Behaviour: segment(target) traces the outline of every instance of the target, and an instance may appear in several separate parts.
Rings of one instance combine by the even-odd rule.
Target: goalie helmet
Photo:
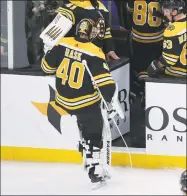
[[[181,186],[181,190],[185,193],[187,193],[187,170],[182,173],[180,182],[182,187]]]
[[[76,30],[76,36],[77,38],[87,40],[89,42],[91,42],[98,34],[98,30],[96,26],[96,24],[93,20],[89,19],[82,19],[78,24]]]
[[[172,11],[177,10],[178,14],[182,12],[185,7],[185,2],[182,0],[162,0],[161,6],[162,4],[162,9],[168,9]]]

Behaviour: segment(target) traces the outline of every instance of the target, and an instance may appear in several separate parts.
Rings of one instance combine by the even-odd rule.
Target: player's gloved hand
[[[110,118],[112,118],[116,115],[119,114],[119,115],[123,120],[125,116],[125,115],[120,103],[118,99],[118,86],[116,83],[116,87],[115,92],[113,97],[109,108],[110,110],[108,112]]]
[[[163,72],[164,65],[163,65],[157,60],[153,60],[151,64],[149,66],[147,70],[149,78],[150,77],[156,77]]]

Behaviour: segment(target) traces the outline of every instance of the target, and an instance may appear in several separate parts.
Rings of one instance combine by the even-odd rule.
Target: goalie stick
[[[85,60],[81,61],[87,70],[93,83],[97,89],[100,94],[102,100],[103,106],[104,104],[105,109],[102,108],[102,113],[104,121],[105,127],[106,125],[105,130],[103,133],[103,137],[105,140],[103,145],[103,149],[106,148],[106,152],[105,150],[106,155],[105,164],[106,166],[110,166],[111,164],[111,143],[112,141],[110,127],[107,116],[108,111],[110,111],[110,110],[107,103],[104,98],[98,86],[95,81],[93,76],[87,64],[87,61]],[[117,129],[124,143],[127,148],[128,153],[130,162],[131,169],[132,167],[132,163],[131,154],[127,144],[123,137],[121,132],[119,129],[119,128],[114,119],[114,113],[108,116],[111,118]],[[122,119],[124,118],[124,113],[119,104],[116,104],[115,106],[116,112],[115,114],[117,114],[117,112]],[[113,102],[114,99],[118,100],[117,94],[118,92],[118,87],[116,83],[116,90],[114,94],[112,102]],[[113,103],[112,105],[113,107],[115,103]]]

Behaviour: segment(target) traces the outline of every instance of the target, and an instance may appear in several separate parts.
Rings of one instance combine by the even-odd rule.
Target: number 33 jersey
[[[44,56],[42,60],[41,67],[45,74],[49,75],[56,74],[56,96],[55,100],[57,105],[61,107],[71,114],[75,114],[78,112],[82,112],[91,107],[93,107],[99,104],[101,99],[100,95],[91,80],[91,78],[85,66],[81,61],[86,60],[90,71],[92,73],[94,80],[101,91],[103,95],[108,95],[104,97],[107,101],[111,101],[114,91],[115,87],[115,83],[110,73],[109,68],[105,60],[105,56],[101,49],[96,46],[90,42],[84,43],[76,41],[74,37],[64,38],[50,51]]]
[[[186,27],[186,18],[185,18],[181,20],[170,24],[166,29],[164,33],[163,50],[160,60],[161,63],[166,66],[165,72],[166,74],[179,77],[179,76],[183,77],[187,76],[187,43],[186,36],[187,32]]]
[[[134,10],[133,15],[133,21],[132,34],[133,40],[142,43],[151,43],[158,42],[162,40],[163,40],[164,25],[161,18],[154,16],[153,12],[157,11],[161,11],[159,0],[131,0],[134,1],[133,10]]]

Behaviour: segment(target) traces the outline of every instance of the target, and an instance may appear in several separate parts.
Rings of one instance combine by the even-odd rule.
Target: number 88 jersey
[[[133,15],[133,25],[132,32],[133,40],[142,43],[151,43],[158,42],[162,40],[163,40],[164,25],[161,18],[152,15],[154,11],[159,11],[161,10],[159,0],[134,0],[134,1],[133,10],[134,8]]]

